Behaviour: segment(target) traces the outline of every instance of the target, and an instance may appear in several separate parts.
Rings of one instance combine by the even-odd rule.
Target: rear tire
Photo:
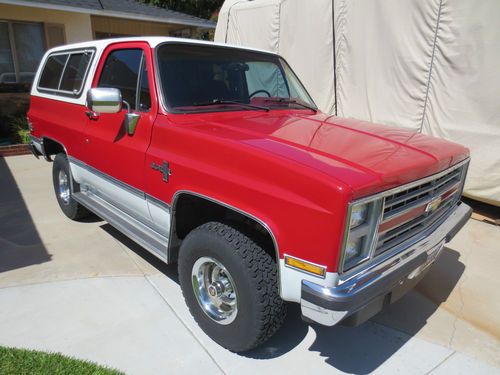
[[[234,352],[248,351],[265,342],[281,327],[286,314],[286,306],[279,294],[277,265],[271,256],[244,234],[227,225],[215,221],[204,224],[190,232],[181,245],[178,262],[180,284],[187,305],[195,320],[205,333],[222,346]]]
[[[90,215],[90,211],[75,200],[72,195],[72,184],[76,185],[76,182],[72,181],[72,179],[68,161],[66,155],[63,153],[58,153],[53,162],[53,168],[52,172],[53,176],[53,182],[56,198],[61,209],[67,217],[73,220],[80,220]]]

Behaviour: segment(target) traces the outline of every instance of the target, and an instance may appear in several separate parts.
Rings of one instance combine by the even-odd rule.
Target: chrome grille
[[[380,228],[393,222],[397,224],[379,232],[375,249],[375,256],[416,235],[441,219],[452,206],[456,204],[460,197],[467,164],[463,164],[436,178],[424,182],[399,191],[385,197],[383,214]]]

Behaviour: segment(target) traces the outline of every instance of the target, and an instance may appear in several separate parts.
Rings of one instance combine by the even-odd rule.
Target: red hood
[[[447,168],[468,157],[468,151],[465,147],[451,142],[402,129],[355,120],[328,116],[324,114],[308,115],[301,111],[244,112],[208,113],[193,115],[174,115],[169,118],[179,124],[188,125],[194,130],[229,139],[287,158],[341,181],[352,188],[354,197],[364,196],[400,185],[431,175]]]

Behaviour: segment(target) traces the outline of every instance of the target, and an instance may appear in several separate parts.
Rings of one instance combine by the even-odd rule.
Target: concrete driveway
[[[59,210],[52,188],[50,164],[29,156],[0,158],[0,345],[55,351],[114,367],[130,374],[184,373],[229,374],[284,373],[329,373],[482,374],[500,373],[500,227],[472,220],[446,248],[433,269],[414,291],[362,326],[355,328],[309,325],[301,321],[298,306],[290,306],[287,321],[278,334],[262,347],[243,355],[234,354],[219,347],[200,330],[187,311],[177,280],[176,265],[166,266],[104,222],[95,219],[82,223],[69,221]]]

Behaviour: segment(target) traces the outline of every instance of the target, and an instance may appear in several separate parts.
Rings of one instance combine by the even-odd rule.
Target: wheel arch
[[[59,153],[63,153],[67,155],[68,156],[67,150],[66,149],[64,145],[60,142],[52,138],[46,136],[42,136],[41,139],[42,150],[44,158],[48,161],[52,161],[51,156]]]
[[[229,225],[237,223],[242,224],[235,229],[243,230],[244,233],[254,240],[251,236],[260,233],[264,234],[268,243],[264,242],[264,249],[272,258],[276,263],[278,271],[278,278],[280,281],[280,256],[278,243],[275,235],[267,223],[254,215],[224,202],[202,194],[187,190],[180,190],[175,193],[172,200],[171,211],[171,220],[169,248],[169,261],[175,261],[183,238],[193,229],[209,221],[220,221]],[[186,215],[193,212],[193,209],[197,209],[197,214],[193,216]],[[252,231],[251,224],[256,225]]]

